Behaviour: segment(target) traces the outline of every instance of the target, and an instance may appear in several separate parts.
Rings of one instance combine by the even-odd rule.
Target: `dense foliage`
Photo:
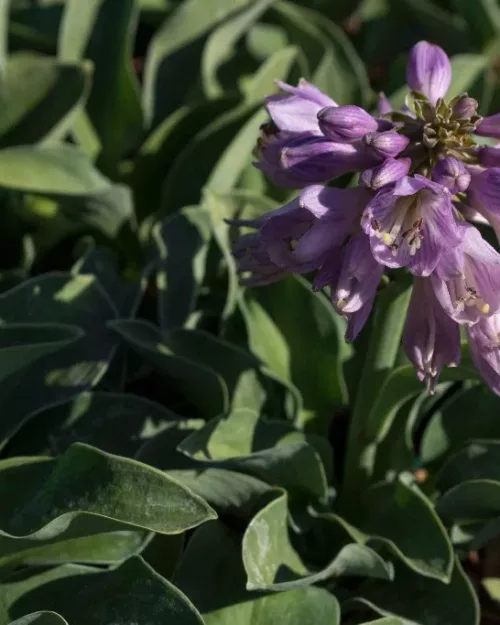
[[[478,378],[465,349],[460,367],[445,370],[433,396],[422,387],[400,347],[401,331],[412,285],[407,275],[388,277],[376,298],[376,311],[353,345],[344,341],[345,325],[323,292],[311,290],[307,277],[289,277],[279,283],[253,288],[241,287],[230,245],[235,234],[225,220],[255,218],[295,196],[271,184],[252,164],[252,151],[267,116],[261,101],[276,90],[275,78],[294,84],[304,76],[337,101],[374,109],[381,89],[400,107],[407,52],[420,38],[434,41],[450,53],[453,70],[450,98],[466,91],[481,102],[480,115],[500,111],[500,7],[495,0],[109,0],[0,0],[0,319],[0,625],[174,624],[179,625],[362,625],[472,625],[498,622],[500,593],[497,538],[500,532],[500,400]],[[483,236],[494,243],[494,234],[484,225]],[[337,185],[350,186],[352,177],[344,175]]]

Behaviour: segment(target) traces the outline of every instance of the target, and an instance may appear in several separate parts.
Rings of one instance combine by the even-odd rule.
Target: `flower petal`
[[[441,48],[426,41],[421,41],[412,48],[409,55],[407,66],[407,82],[409,86],[413,91],[417,91],[425,95],[434,106],[438,99],[445,96],[451,83],[452,73],[451,65],[448,56]]]

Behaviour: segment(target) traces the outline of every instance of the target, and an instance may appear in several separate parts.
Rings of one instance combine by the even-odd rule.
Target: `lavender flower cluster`
[[[333,308],[347,319],[346,339],[352,342],[368,318],[381,279],[386,269],[406,268],[415,279],[403,336],[404,351],[432,392],[443,366],[456,366],[461,357],[460,324],[466,328],[473,362],[491,388],[500,395],[500,255],[483,238],[479,231],[466,220],[489,222],[500,239],[500,147],[478,146],[475,135],[500,139],[500,113],[483,119],[477,114],[478,102],[465,94],[446,101],[452,75],[450,60],[442,49],[423,40],[411,49],[407,67],[407,81],[410,91],[405,107],[396,111],[382,93],[379,98],[378,118],[355,105],[340,106],[314,86],[302,79],[297,87],[278,83],[284,94],[270,96],[266,102],[271,121],[264,126],[257,147],[259,161],[255,165],[280,186],[301,189],[300,195],[288,204],[253,221],[235,220],[234,224],[253,227],[256,231],[239,237],[233,249],[246,285],[266,285],[293,273],[316,272],[313,288],[329,287]],[[332,179],[349,172],[360,172],[357,187],[341,189],[325,185]]]

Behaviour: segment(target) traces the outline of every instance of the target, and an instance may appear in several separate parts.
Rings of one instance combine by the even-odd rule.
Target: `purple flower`
[[[432,171],[432,180],[438,184],[445,187],[453,194],[465,191],[468,187],[471,179],[471,175],[463,163],[452,157],[447,157],[438,161]]]
[[[321,135],[317,117],[319,111],[324,108],[337,106],[335,102],[313,85],[301,78],[297,88],[277,80],[278,86],[287,93],[271,96],[266,99],[266,105],[271,118],[280,132],[302,133],[306,132],[315,135]]]
[[[500,139],[500,113],[498,113],[493,115],[483,118],[480,122],[475,130],[475,133],[480,136],[482,136]]]
[[[500,144],[494,146],[485,146],[478,149],[477,154],[480,164],[485,167],[500,167]]]
[[[248,275],[244,277],[239,281],[244,285],[249,286],[263,286],[281,280],[288,273],[279,267],[270,259],[266,245],[262,241],[258,233],[252,233],[240,237],[233,245],[232,251],[238,265],[238,273]]]
[[[416,368],[418,378],[426,383],[428,390],[433,392],[436,386],[440,372],[443,366],[456,366],[460,360],[461,353],[459,325],[448,316],[435,296],[431,281],[427,278],[416,278],[414,284],[403,335],[403,345],[406,355]]]
[[[318,116],[318,121],[320,129],[327,138],[333,141],[344,142],[352,142],[361,139],[365,134],[377,131],[378,127],[378,121],[363,109],[357,106],[349,105],[344,106],[327,107],[319,111]]]
[[[330,285],[332,302],[338,313],[347,315],[358,311],[369,302],[372,302],[384,269],[371,255],[369,239],[363,231],[353,236],[341,251],[341,254],[337,254],[327,262],[317,274],[314,284],[315,288]]]
[[[385,115],[391,112],[392,112],[393,108],[390,102],[383,92],[382,94],[382,92],[378,94],[378,114],[381,116]]]
[[[329,287],[333,308],[347,320],[346,340],[354,340],[368,318],[385,268],[406,268],[416,279],[404,332],[404,347],[419,376],[432,392],[443,366],[456,364],[460,356],[459,323],[467,327],[474,362],[492,387],[500,395],[500,256],[467,221],[481,221],[492,226],[500,239],[500,147],[478,146],[476,134],[500,138],[500,113],[483,119],[477,114],[478,102],[464,93],[446,102],[445,97],[451,81],[451,64],[443,49],[424,41],[411,48],[407,66],[407,82],[413,93],[405,106],[395,111],[383,93],[378,96],[378,118],[356,105],[339,105],[315,87],[302,79],[296,87],[279,83],[283,93],[266,99],[271,121],[262,127],[256,165],[280,186],[302,189],[298,199],[253,221],[232,221],[236,225],[254,228],[254,233],[242,235],[233,248],[245,285],[269,284],[291,273],[315,272],[313,288]],[[332,178],[359,171],[355,186],[341,189],[328,186]]]
[[[370,237],[372,253],[379,262],[389,267],[396,268],[406,266],[414,275],[427,276],[432,273],[443,253],[460,243],[460,230],[453,214],[449,190],[419,175],[414,177],[404,177],[394,185],[378,192],[368,205],[363,215],[362,224],[365,231]]]
[[[419,92],[426,96],[432,105],[436,105],[438,99],[443,98],[446,94],[450,85],[452,74],[451,65],[447,55],[441,48],[426,41],[421,41],[412,48],[409,55],[407,66],[407,82],[411,90]]]
[[[490,317],[481,319],[478,323],[472,326],[467,329],[471,358],[475,366],[486,382],[495,393],[500,395],[500,314],[496,314]]]
[[[408,174],[411,166],[411,159],[407,158],[395,159],[390,158],[386,160],[380,165],[364,171],[360,177],[360,183],[365,186],[375,191],[383,187],[396,182]]]
[[[494,167],[479,172],[473,171],[470,185],[470,189],[475,199],[489,211],[500,216],[500,168]]]
[[[353,340],[362,328],[371,310],[380,280],[385,268],[377,262],[370,253],[370,240],[364,232],[359,232],[342,248],[337,248],[324,264],[316,276],[313,286],[317,289],[329,286],[332,304],[337,312],[348,319],[347,340]]]
[[[281,169],[290,176],[297,180],[301,180],[306,184],[326,181],[347,173],[362,170],[367,167],[373,166],[377,161],[376,157],[366,152],[362,146],[356,144],[338,143],[319,138],[314,138],[297,144],[291,144],[281,149],[280,159],[281,163]]]
[[[450,317],[459,323],[470,325],[477,323],[480,319],[496,313],[500,308],[500,256],[482,237],[479,231],[469,224],[463,223],[460,228],[464,233],[460,245],[450,251],[442,257],[432,277],[433,286],[438,299]]]
[[[461,119],[469,119],[476,115],[478,103],[475,99],[471,98],[464,94],[463,96],[459,97],[453,106],[452,119],[456,120]]]
[[[409,144],[409,139],[393,130],[386,131],[370,133],[365,135],[363,138],[364,144],[380,158],[393,158],[400,154]]]

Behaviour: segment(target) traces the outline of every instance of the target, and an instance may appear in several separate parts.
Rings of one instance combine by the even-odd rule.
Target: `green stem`
[[[398,352],[411,290],[407,284],[392,283],[378,297],[369,344],[350,420],[341,498],[341,506],[349,511],[355,507],[361,492],[370,482],[373,475],[377,443],[377,434],[383,424],[373,423],[370,419],[370,411],[387,375],[395,364]]]

